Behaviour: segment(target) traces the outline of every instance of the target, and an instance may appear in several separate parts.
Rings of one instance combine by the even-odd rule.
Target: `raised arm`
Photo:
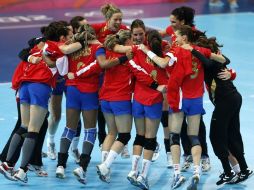
[[[172,53],[168,53],[166,54],[167,56],[163,58],[158,56],[148,49],[145,45],[141,44],[140,47],[141,50],[155,63],[162,68],[165,68],[167,65],[172,66],[177,59]]]

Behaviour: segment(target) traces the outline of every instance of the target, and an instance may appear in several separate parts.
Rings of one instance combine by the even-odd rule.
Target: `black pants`
[[[182,146],[185,155],[191,155],[191,143],[188,137],[187,132],[187,125],[186,118],[185,116],[183,122],[182,127],[181,134],[180,134]],[[198,134],[200,142],[202,149],[202,156],[208,156],[207,148],[206,135],[206,127],[203,120],[203,117],[201,117],[199,130],[199,134]]]
[[[46,133],[48,126],[48,119],[47,121],[48,114],[47,114],[41,128],[39,132],[39,136],[38,136],[34,151],[32,155],[31,159],[29,163],[34,165],[41,166],[43,165],[42,161],[42,157],[41,154],[44,141]],[[15,127],[12,132],[6,144],[3,149],[1,155],[0,153],[0,158],[2,162],[6,161],[6,159],[9,147],[12,137],[19,128],[21,125],[20,102],[17,102],[18,118]],[[18,161],[23,143],[23,140],[19,145],[14,154],[11,160],[16,163]]]
[[[101,106],[99,106],[98,111],[97,122],[98,120],[98,131],[99,147],[102,143],[103,145],[104,139],[105,139],[107,134],[106,133],[106,128],[105,130],[106,124],[105,119],[102,111],[101,110]]]
[[[242,96],[237,92],[226,98],[221,101],[216,102],[216,105],[212,116],[210,130],[210,138],[213,149],[216,156],[220,159],[227,158],[229,154],[228,151],[232,153],[240,163],[243,158],[244,152],[242,137],[240,131],[240,110],[242,102]]]

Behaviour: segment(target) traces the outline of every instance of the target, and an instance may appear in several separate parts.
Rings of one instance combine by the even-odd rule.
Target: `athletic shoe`
[[[128,180],[132,185],[137,186],[137,178],[138,176],[136,172],[134,171],[130,171],[127,177]]]
[[[187,187],[187,190],[197,190],[197,186],[199,182],[200,178],[200,174],[198,173],[194,173],[192,177],[190,185]]]
[[[56,160],[57,152],[56,154],[55,143],[49,143],[47,147],[48,149],[47,153],[48,157],[52,160]]]
[[[172,156],[171,152],[167,152],[167,168],[173,168],[173,165]]]
[[[44,170],[42,166],[32,165],[30,164],[27,166],[29,171],[35,172],[36,175],[40,177],[47,177],[48,175],[47,171]]]
[[[237,180],[233,183],[235,184],[240,183],[246,180],[253,175],[253,170],[250,170],[248,167],[247,169],[243,174],[242,170],[238,175],[238,176]]]
[[[171,187],[173,189],[175,189],[181,186],[185,181],[186,180],[185,177],[180,174],[176,174],[178,175],[174,175],[173,181]]]
[[[78,164],[80,163],[80,154],[78,149],[71,149],[71,154],[73,157],[77,165]]]
[[[225,175],[227,174],[223,173],[219,176],[220,180],[216,182],[216,185],[229,184],[235,183],[238,177],[232,170],[230,175]]]
[[[136,183],[137,181],[137,187],[138,187],[144,190],[148,190],[149,188],[148,182],[147,178],[145,178],[141,175],[140,174],[137,178]]]
[[[14,174],[14,178],[24,183],[27,183],[28,181],[27,175],[25,171],[21,168],[18,169],[20,170],[16,171],[18,172]]]
[[[181,171],[184,172],[186,172],[190,167],[192,163],[193,162],[192,157],[193,156],[190,155],[186,156],[182,167],[181,166]]]
[[[58,166],[56,170],[56,177],[62,179],[66,178],[65,177],[65,168],[62,166]]]
[[[86,171],[85,173],[82,167],[80,167],[76,168],[73,172],[73,173],[76,177],[79,182],[83,184],[86,184],[87,180],[86,182]]]
[[[101,164],[96,166],[97,168],[97,173],[99,176],[99,177],[103,182],[110,183],[110,169],[106,167],[107,166],[103,163]]]
[[[15,176],[13,176],[15,172],[14,171],[14,167],[10,167],[7,163],[8,162],[3,162],[0,166],[0,173],[4,175],[4,177],[8,179],[9,180],[14,181],[18,181],[13,177]]]
[[[121,156],[123,159],[130,158],[130,154],[128,149],[128,145],[125,145],[121,153]]]
[[[154,162],[158,159],[160,150],[161,150],[161,146],[157,141],[157,145],[155,150],[154,151],[152,159],[152,162]]]
[[[211,168],[210,161],[209,157],[205,157],[201,159],[201,166],[202,172],[208,172]]]

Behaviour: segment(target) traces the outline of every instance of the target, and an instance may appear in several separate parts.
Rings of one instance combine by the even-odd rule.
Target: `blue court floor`
[[[245,13],[234,13],[224,14],[204,15],[196,16],[196,25],[198,29],[207,31],[207,36],[216,36],[219,42],[224,45],[222,52],[231,59],[231,63],[230,67],[236,70],[237,76],[234,83],[243,97],[243,103],[241,111],[241,128],[245,149],[245,155],[250,168],[254,169],[254,153],[252,148],[254,135],[254,80],[253,74],[254,68],[253,64],[254,56],[254,35],[252,34],[254,30],[254,12],[247,12]],[[126,159],[118,158],[112,167],[111,184],[106,184],[100,181],[96,173],[96,166],[100,161],[101,155],[97,144],[96,143],[92,156],[91,164],[88,169],[88,182],[85,186],[76,181],[71,171],[77,166],[70,155],[66,172],[66,179],[60,180],[55,177],[56,161],[52,161],[44,157],[44,165],[50,176],[44,178],[36,177],[34,173],[28,173],[29,180],[28,184],[18,184],[14,182],[8,181],[0,174],[0,190],[16,190],[20,188],[27,190],[35,189],[39,190],[50,189],[78,189],[99,190],[103,189],[118,190],[124,190],[137,189],[129,184],[126,177],[131,168],[131,159]],[[0,149],[2,149],[8,138],[15,124],[17,117],[16,106],[14,92],[10,87],[10,83],[2,83],[0,86]],[[201,176],[201,180],[198,189],[209,190],[213,190],[217,189],[224,190],[252,190],[254,185],[254,177],[243,183],[238,185],[232,185],[216,186],[216,182],[222,170],[220,164],[211,147],[209,138],[207,139],[212,168],[210,172]],[[152,190],[169,190],[174,170],[166,169],[166,154],[163,146],[161,150],[159,159],[151,165],[149,176],[149,183]],[[159,29],[164,29],[169,23],[168,17],[152,18],[143,19],[147,27]],[[207,138],[209,135],[209,125],[213,106],[209,101],[207,96],[205,96],[205,102],[206,114],[204,117],[207,129]],[[59,143],[60,135],[65,125],[65,113],[63,109],[62,118],[56,138],[57,148],[59,148]],[[163,145],[163,132],[161,126],[157,136],[158,141]],[[191,171],[183,173],[189,179],[192,175]],[[186,189],[189,182],[188,180],[184,186],[178,189]],[[131,152],[132,139],[129,144],[129,149]],[[134,138],[135,132],[133,125],[132,135]],[[46,145],[43,150],[46,151]]]

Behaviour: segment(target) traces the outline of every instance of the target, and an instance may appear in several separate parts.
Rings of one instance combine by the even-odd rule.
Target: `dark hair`
[[[131,26],[131,32],[133,32],[133,29],[136,28],[142,28],[145,32],[146,30],[145,25],[143,21],[139,19],[136,19],[132,21]]]
[[[190,27],[194,26],[194,22],[195,10],[190,7],[183,6],[178,8],[177,8],[172,11],[171,14],[172,15],[174,15],[178,20],[183,21],[184,21],[184,24],[187,25],[192,26]]]
[[[219,44],[218,44],[216,40],[216,37],[213,37],[207,38],[203,36],[199,38],[195,44],[201,47],[204,47],[210,49],[213,53],[217,53],[221,50],[218,49],[224,46]]]
[[[80,26],[79,22],[85,19],[83,16],[77,16],[73,17],[70,21],[70,23],[74,31],[78,29]]]
[[[148,31],[146,35],[147,35],[147,38],[148,44],[151,50],[152,51],[158,56],[162,57],[163,56],[162,45],[162,38],[158,31],[156,30],[151,30],[149,31]]]
[[[183,25],[179,27],[176,31],[178,31],[180,35],[183,35],[181,36],[186,35],[187,37],[189,42],[194,43],[202,36],[205,36],[205,32],[202,32],[198,30],[194,29],[191,29],[193,28],[187,25]]]
[[[47,40],[55,41],[59,41],[61,36],[67,36],[69,31],[70,31],[70,30],[63,21],[54,21],[56,22],[51,22],[48,26],[44,28],[44,35]]]

